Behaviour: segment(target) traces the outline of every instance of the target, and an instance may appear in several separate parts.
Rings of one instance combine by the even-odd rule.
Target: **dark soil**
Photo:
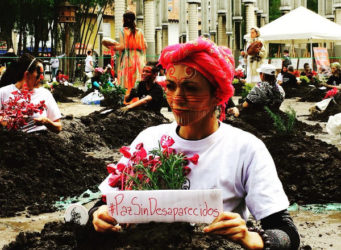
[[[308,86],[304,88],[303,87],[300,95],[297,95],[297,97],[302,97],[298,100],[301,102],[317,102],[322,101],[322,100],[326,94],[327,91],[325,90],[319,90],[321,89],[314,87],[310,87]]]
[[[271,119],[265,111],[254,112],[242,113],[240,118],[228,119],[226,122],[236,127],[238,127],[255,135],[264,142],[271,154],[276,164],[278,174],[283,184],[285,191],[288,196],[291,203],[305,204],[320,203],[341,202],[341,191],[340,187],[341,171],[341,154],[336,147],[316,139],[312,136],[306,136],[305,130],[314,133],[321,131],[320,125],[314,126],[310,126],[297,121],[292,133],[282,135],[276,132]],[[285,113],[279,112],[282,118],[286,117]]]
[[[57,135],[50,132],[39,134],[27,134],[16,132],[1,131],[0,134],[0,207],[0,217],[14,216],[16,212],[23,211],[27,206],[29,214],[38,214],[55,210],[53,204],[62,196],[74,196],[79,195],[87,189],[95,190],[98,184],[105,176],[105,164],[103,160],[95,159],[87,156],[75,145],[68,143]]]
[[[327,122],[330,116],[337,115],[335,114],[341,113],[341,94],[339,93],[338,93],[329,104],[325,110],[321,112],[317,111],[312,112],[311,116],[308,118],[311,120],[318,121]]]
[[[78,97],[80,96],[85,92],[73,86],[66,86],[62,84],[58,84],[60,85],[55,86],[52,91],[53,97],[55,98],[56,102],[74,102],[68,97]]]
[[[34,249],[79,249],[86,250],[99,249],[103,250],[122,249],[244,249],[238,245],[229,241],[222,236],[210,235],[202,233],[202,227],[197,226],[193,227],[186,223],[174,223],[170,224],[164,223],[152,223],[135,225],[121,232],[108,234],[97,233],[85,227],[70,223],[55,223],[47,223],[41,233],[20,233],[17,237],[16,241],[4,247],[4,250],[10,250],[19,249],[23,250]]]
[[[139,132],[150,126],[168,122],[163,116],[141,110],[123,114],[117,111],[103,115],[98,112],[93,113],[80,119],[69,117],[63,121],[64,129],[59,135],[49,132],[38,134],[27,134],[16,132],[0,131],[0,138],[0,217],[14,216],[16,212],[23,211],[28,205],[28,213],[35,214],[56,210],[52,206],[61,196],[65,197],[79,195],[87,189],[97,190],[97,186],[106,176],[105,160],[113,159],[96,159],[85,154],[85,152],[100,150],[104,148],[113,149],[129,143],[136,137]]]
[[[234,96],[241,96],[241,94],[242,94],[244,90],[243,87],[245,86],[242,82],[238,81],[240,82],[233,84],[234,90]]]
[[[84,116],[79,119],[75,119],[71,120],[65,129],[68,133],[72,133],[71,140],[74,143],[79,145],[86,151],[92,150],[105,145],[111,148],[120,147],[124,145],[129,145],[138,134],[143,130],[151,126],[169,122],[163,115],[143,110],[137,110],[124,113],[119,110],[113,110],[105,114],[100,114],[104,111],[109,109],[103,109],[103,110],[95,112],[87,116]]]

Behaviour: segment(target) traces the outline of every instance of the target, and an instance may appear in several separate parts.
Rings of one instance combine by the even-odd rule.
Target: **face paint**
[[[180,64],[169,67],[167,71],[167,84],[166,97],[177,122],[181,126],[187,126],[199,121],[206,117],[213,114],[217,101],[214,95],[213,95],[210,83],[198,72],[193,68]]]

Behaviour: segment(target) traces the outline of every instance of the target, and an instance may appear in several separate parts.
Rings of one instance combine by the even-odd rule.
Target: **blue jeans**
[[[52,80],[55,76],[56,78],[56,76],[58,69],[59,68],[55,68],[51,67],[52,75]]]

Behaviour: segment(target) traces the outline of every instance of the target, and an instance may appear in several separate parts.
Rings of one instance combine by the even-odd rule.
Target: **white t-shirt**
[[[33,118],[42,117],[46,117],[50,119],[51,121],[55,121],[61,118],[61,113],[54,98],[51,93],[51,92],[46,89],[42,87],[38,88],[34,88],[33,90],[33,94],[31,96],[31,103],[36,104],[40,103],[40,101],[45,100],[45,104],[47,108],[45,109],[44,110],[42,114],[38,113],[36,113],[31,117]],[[13,96],[12,92],[17,91],[19,91],[14,84],[12,84],[7,86],[0,88],[0,107],[2,107],[2,103],[7,101],[10,97],[14,97]],[[24,132],[28,132],[28,133],[41,130],[45,130],[48,129],[44,126],[34,126],[34,127]]]
[[[53,68],[59,68],[59,59],[57,58],[52,58],[50,61],[52,69]]]
[[[93,70],[93,59],[91,55],[88,55],[85,60],[85,72],[92,72]],[[91,64],[90,62],[92,62],[92,66]]]
[[[130,146],[132,154],[137,144],[143,142],[144,147],[148,151],[158,147],[158,143],[162,135],[168,135],[172,137],[175,142],[172,147],[179,152],[183,152],[189,157],[197,153],[199,157],[198,165],[189,164],[192,170],[188,176],[190,183],[190,189],[222,189],[224,210],[239,213],[244,219],[248,219],[248,208],[257,221],[281,210],[287,209],[289,203],[280,181],[277,175],[276,169],[272,158],[262,141],[251,134],[221,122],[219,129],[209,136],[201,140],[186,140],[178,136],[176,132],[177,124],[174,122],[170,124],[165,124],[148,128],[140,133]],[[101,184],[102,192],[112,189],[108,184],[108,178]],[[127,158],[123,158],[119,161],[126,164]]]
[[[277,83],[279,80],[282,84],[283,80],[283,74],[281,73],[280,72],[277,76],[276,81],[277,79]]]

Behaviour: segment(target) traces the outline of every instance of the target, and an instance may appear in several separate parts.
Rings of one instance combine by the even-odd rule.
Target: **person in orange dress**
[[[147,47],[142,30],[136,28],[135,19],[135,15],[132,11],[127,11],[123,16],[123,28],[120,29],[120,39],[119,43],[115,42],[110,43],[106,42],[104,45],[115,50],[115,51],[119,51],[118,69],[117,76],[118,84],[122,87],[128,89],[126,93],[128,96],[132,88],[136,87],[138,81],[142,80],[141,79],[142,70],[145,65],[146,60],[145,55],[146,49]]]

